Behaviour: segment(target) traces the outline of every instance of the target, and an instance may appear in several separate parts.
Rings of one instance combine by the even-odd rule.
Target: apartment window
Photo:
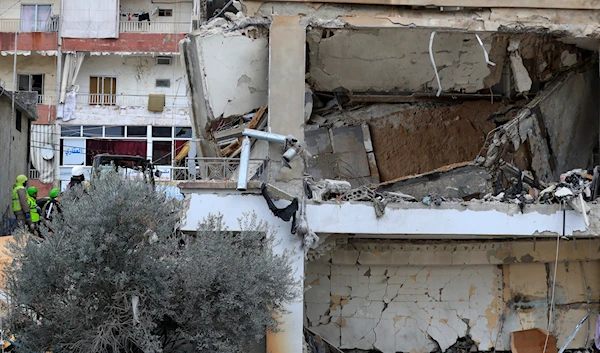
[[[171,165],[172,151],[172,141],[152,141],[152,154],[153,164],[158,165]]]
[[[52,5],[21,5],[21,18],[20,23],[22,32],[43,32],[52,30]]]
[[[167,138],[171,138],[172,136],[172,128],[170,127],[152,127],[152,137]]]
[[[124,137],[125,135],[125,127],[123,126],[106,126],[105,129],[105,137]]]
[[[17,131],[21,132],[22,130],[22,114],[21,112],[17,110],[16,113],[16,125],[15,127]]]
[[[171,60],[173,59],[169,56],[158,56],[156,59],[156,64],[159,65],[171,65]]]
[[[173,10],[171,9],[159,9],[158,16],[161,17],[172,17],[173,15]]]
[[[147,127],[145,126],[127,126],[127,137],[147,137]]]
[[[158,88],[168,88],[171,86],[171,82],[170,79],[156,79],[156,81],[155,86]]]
[[[76,126],[62,125],[61,128],[61,136],[64,137],[80,137],[81,135],[81,126]]]
[[[90,76],[90,96],[89,105],[116,105],[116,89],[117,81],[116,77],[94,76]]]
[[[103,135],[103,126],[83,126],[83,137],[102,137]]]
[[[18,91],[36,91],[39,96],[43,95],[44,79],[44,74],[18,74]]]

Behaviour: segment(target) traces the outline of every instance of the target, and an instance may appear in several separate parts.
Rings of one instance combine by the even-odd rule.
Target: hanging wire
[[[552,327],[554,330],[554,319],[555,297],[555,292],[557,272],[559,252],[560,243],[561,235],[557,235],[556,250],[554,266],[554,270],[552,284],[551,302],[546,335],[543,351],[542,353],[546,353],[546,351],[550,333],[550,326],[552,322]],[[561,200],[562,208],[563,212],[563,216],[562,237],[564,238],[566,235],[566,211],[565,200]]]

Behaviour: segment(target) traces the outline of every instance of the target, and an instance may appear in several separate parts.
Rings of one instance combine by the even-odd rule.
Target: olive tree
[[[240,222],[242,231],[232,232],[225,228],[219,215],[210,216],[201,223],[196,234],[188,235],[178,231],[183,202],[166,198],[165,194],[142,182],[126,180],[115,176],[96,181],[89,190],[75,189],[66,192],[60,201],[62,212],[42,229],[43,241],[19,231],[10,249],[13,261],[4,271],[5,286],[9,299],[8,329],[24,347],[38,351],[97,353],[140,352],[244,352],[248,346],[264,336],[265,329],[277,330],[278,324],[272,311],[283,311],[283,305],[296,296],[289,253],[277,254],[273,253],[274,242],[269,226],[252,215],[246,215]]]

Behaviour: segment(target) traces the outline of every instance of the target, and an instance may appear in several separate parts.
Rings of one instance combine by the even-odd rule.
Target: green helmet
[[[38,190],[36,187],[29,187],[27,190],[28,195],[33,196],[35,194],[37,194]]]
[[[28,179],[25,175],[21,174],[16,177],[16,183],[17,185],[21,185],[25,183]]]
[[[60,194],[60,190],[58,188],[54,188],[50,190],[49,195],[50,198],[53,199],[59,196]]]

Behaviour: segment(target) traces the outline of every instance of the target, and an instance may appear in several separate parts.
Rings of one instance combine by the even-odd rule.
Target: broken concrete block
[[[365,146],[363,134],[363,130],[362,126],[347,126],[349,127],[337,128],[331,130],[332,136],[332,143],[334,152],[338,153],[345,152],[349,152],[366,151]]]
[[[305,132],[305,143],[306,149],[311,155],[315,156],[321,154],[328,153],[332,153],[333,151],[332,145],[328,129],[324,128],[308,131]]]
[[[472,197],[481,198],[486,194],[488,183],[491,178],[489,173],[484,168],[469,164],[453,167],[449,169],[440,168],[439,170],[416,176],[407,177],[384,183],[379,186],[377,190],[379,192],[389,191],[396,192],[401,192],[413,196],[418,199],[422,199],[430,195],[438,195],[447,198],[467,198]]]

